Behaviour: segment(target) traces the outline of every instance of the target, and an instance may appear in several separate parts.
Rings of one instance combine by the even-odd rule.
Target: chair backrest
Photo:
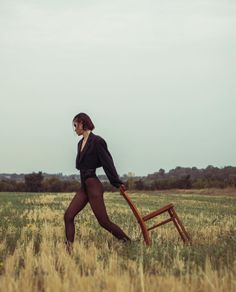
[[[136,207],[132,202],[129,196],[128,195],[127,191],[122,191],[124,190],[120,189],[120,192],[125,199],[129,205],[139,224],[141,228],[145,242],[149,245],[151,244],[151,239],[150,239],[146,225],[140,213]]]

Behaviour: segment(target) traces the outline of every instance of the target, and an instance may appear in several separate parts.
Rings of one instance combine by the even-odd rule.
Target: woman
[[[112,157],[103,138],[97,135],[93,134],[92,130],[95,128],[89,116],[84,113],[78,113],[73,120],[73,125],[78,136],[83,135],[83,137],[78,144],[78,151],[76,159],[76,168],[80,170],[81,186],[75,195],[64,215],[67,251],[71,252],[74,239],[75,230],[74,221],[75,216],[89,203],[100,225],[115,236],[117,239],[125,241],[131,241],[130,239],[117,225],[110,221],[106,209],[103,196],[104,188],[101,182],[96,175],[96,169],[102,166],[111,184],[115,187],[125,189],[124,183],[120,180],[115,168]]]

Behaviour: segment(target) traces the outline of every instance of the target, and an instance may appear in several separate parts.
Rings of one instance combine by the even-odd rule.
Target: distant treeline
[[[217,188],[236,187],[236,167],[228,166],[221,168],[215,167],[210,165],[204,169],[199,169],[196,167],[177,167],[173,169],[166,173],[164,169],[160,169],[159,171],[149,175],[142,180],[135,181],[135,186],[137,189],[141,188],[155,190],[179,188],[182,189],[188,189],[195,188],[193,189],[212,188]]]
[[[188,189],[217,188],[236,187],[236,167],[228,166],[223,168],[219,168],[210,165],[204,169],[199,169],[196,167],[188,168],[190,167],[177,167],[167,172],[163,169],[161,169],[157,172],[143,177],[139,177],[130,175],[125,175],[121,177],[121,179],[129,190],[151,190],[182,189]],[[24,175],[24,180],[13,179],[11,175],[10,178],[4,178],[1,174],[0,187],[0,191],[17,192],[75,192],[80,186],[80,182],[77,176],[68,176],[67,179],[62,174],[53,176],[45,175],[42,172],[34,173]],[[101,179],[102,182],[106,191],[117,191],[117,189],[111,185],[107,179]],[[102,174],[99,179],[104,178]],[[14,174],[14,178],[18,175]]]

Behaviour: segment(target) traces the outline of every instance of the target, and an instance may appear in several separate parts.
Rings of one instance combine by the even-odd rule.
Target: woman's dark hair
[[[82,122],[83,126],[84,131],[85,130],[89,129],[87,130],[93,130],[95,127],[90,117],[85,113],[81,113],[77,114],[73,119],[73,122]]]

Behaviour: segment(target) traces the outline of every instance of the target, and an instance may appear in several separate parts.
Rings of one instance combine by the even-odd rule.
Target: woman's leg
[[[68,242],[72,243],[74,240],[75,229],[74,222],[74,218],[86,205],[88,201],[88,197],[84,189],[82,188],[80,188],[72,200],[64,215],[65,229],[65,230],[67,241]]]
[[[94,213],[100,225],[108,231],[110,232],[117,238],[124,241],[131,241],[131,240],[117,225],[110,221],[110,220],[107,213],[103,197],[104,189],[102,184],[98,178],[88,178],[85,183],[86,185],[86,192],[88,196],[89,202]]]

